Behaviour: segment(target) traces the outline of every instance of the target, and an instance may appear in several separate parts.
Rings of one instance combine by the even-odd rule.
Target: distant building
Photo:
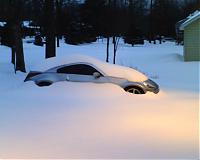
[[[188,16],[186,21],[180,25],[180,30],[183,30],[184,32],[184,60],[187,61],[200,61],[200,11],[195,11],[194,13]]]

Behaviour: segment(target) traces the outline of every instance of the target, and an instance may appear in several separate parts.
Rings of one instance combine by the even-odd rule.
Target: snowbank
[[[155,80],[160,85],[161,91],[157,94],[150,93],[143,95],[132,95],[126,92],[118,86],[111,84],[100,84],[86,83],[60,82],[56,83],[51,86],[42,88],[38,87],[32,82],[23,82],[26,74],[20,73],[14,74],[13,67],[10,63],[10,49],[6,47],[0,46],[0,158],[111,158],[138,158],[165,159],[169,158],[182,159],[199,159],[199,154],[198,144],[199,140],[198,129],[199,97],[199,62],[183,62],[182,59],[183,50],[182,46],[177,46],[173,43],[165,43],[161,45],[154,45],[145,43],[145,45],[132,47],[129,45],[119,44],[119,49],[117,53],[117,64],[136,68]],[[88,45],[74,46],[61,43],[61,47],[57,49],[57,56],[61,58],[71,54],[82,53],[96,58],[101,60],[105,60],[105,51],[106,43],[98,42]],[[27,70],[33,70],[33,67],[44,60],[44,48],[24,43],[26,64]],[[109,60],[111,61],[112,55]]]

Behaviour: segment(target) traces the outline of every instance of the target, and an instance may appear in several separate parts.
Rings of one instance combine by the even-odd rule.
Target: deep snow
[[[49,87],[41,88],[35,86],[33,82],[23,82],[26,74],[18,72],[14,74],[13,68],[10,63],[10,49],[0,45],[0,158],[190,158],[197,159],[199,151],[198,144],[199,140],[198,136],[199,130],[198,126],[199,120],[199,62],[183,62],[183,48],[171,42],[167,42],[160,45],[156,45],[145,43],[145,45],[132,47],[128,45],[120,44],[117,54],[117,63],[126,66],[134,68],[144,73],[155,81],[160,85],[161,91],[157,94],[149,93],[145,95],[132,95],[123,91],[120,87],[110,84],[77,83],[69,82],[59,82]],[[106,46],[105,42],[99,42],[77,46],[69,45],[62,43],[60,48],[57,48],[57,56],[60,57],[70,54],[74,54],[78,53],[91,56],[105,61],[105,56]],[[44,48],[25,43],[24,45],[27,72],[44,60]]]

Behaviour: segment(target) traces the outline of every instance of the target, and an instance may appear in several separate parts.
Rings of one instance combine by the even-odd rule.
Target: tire
[[[134,94],[145,94],[144,90],[142,88],[135,86],[129,86],[123,89],[126,90],[124,91]]]
[[[42,81],[38,83],[37,82],[37,86],[41,87],[48,86],[49,86],[53,83],[51,82],[46,81]]]

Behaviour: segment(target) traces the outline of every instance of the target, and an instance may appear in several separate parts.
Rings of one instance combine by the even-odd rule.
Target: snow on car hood
[[[143,74],[134,69],[127,67],[122,66],[113,64],[110,64],[88,56],[76,54],[77,55],[70,55],[62,57],[55,57],[44,60],[42,63],[34,67],[33,70],[40,71],[45,71],[49,69],[54,67],[71,63],[79,63],[77,62],[85,63],[83,62],[91,64],[97,68],[98,70],[102,72],[107,76],[122,78],[124,78],[130,81],[139,82],[141,82],[147,80],[148,78]]]

